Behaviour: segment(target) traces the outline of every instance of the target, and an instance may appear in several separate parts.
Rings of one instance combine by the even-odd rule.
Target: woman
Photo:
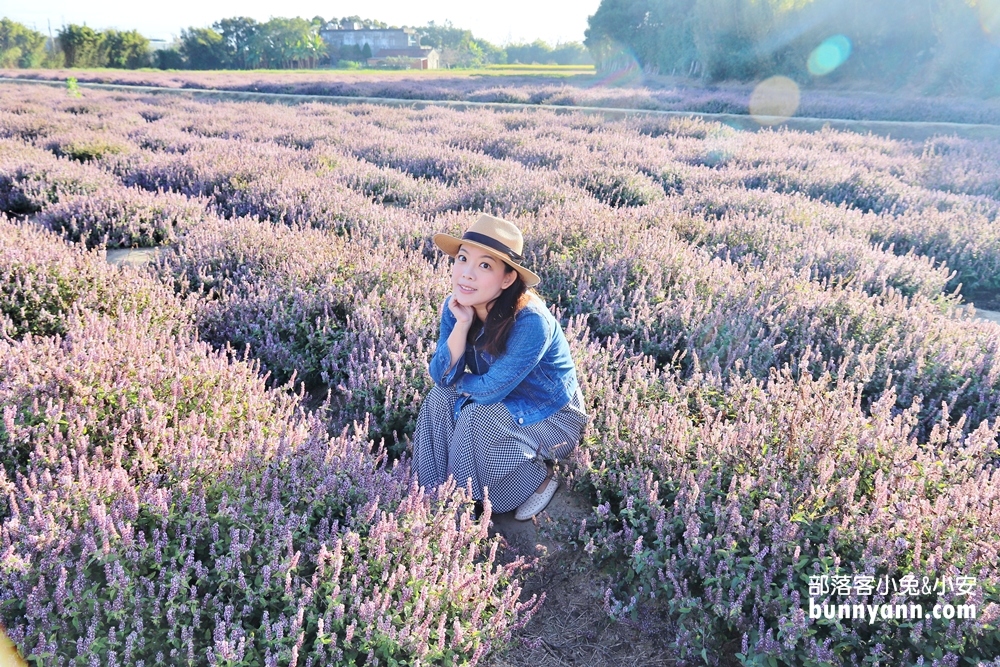
[[[481,501],[487,493],[495,513],[517,509],[516,520],[528,520],[545,508],[559,486],[546,462],[566,456],[578,443],[587,419],[568,344],[560,325],[531,288],[539,283],[539,277],[522,265],[523,236],[518,228],[509,221],[483,214],[461,238],[437,233],[433,240],[442,251],[454,258],[451,295],[442,304],[440,335],[429,369],[435,384],[421,407],[413,443],[413,457],[420,484],[432,490],[453,474],[459,486],[470,484],[474,498]]]

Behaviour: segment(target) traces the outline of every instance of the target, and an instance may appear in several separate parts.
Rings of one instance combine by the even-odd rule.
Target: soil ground
[[[993,290],[970,290],[963,294],[966,302],[975,303],[977,310],[982,309],[989,311],[1000,311],[1000,292]]]
[[[117,265],[140,266],[152,262],[162,251],[158,248],[136,248],[132,249],[111,249],[107,250],[107,261],[113,265]]]
[[[493,516],[491,534],[501,534],[505,548],[502,557],[509,562],[519,555],[538,558],[524,583],[522,599],[545,592],[545,601],[508,650],[491,656],[486,663],[491,667],[561,667],[580,665],[600,667],[618,667],[671,665],[675,662],[665,657],[663,638],[610,619],[603,609],[603,596],[608,584],[606,576],[597,571],[589,555],[568,545],[566,537],[578,530],[582,520],[591,514],[590,504],[563,481],[549,506],[531,521],[516,521],[511,512]]]

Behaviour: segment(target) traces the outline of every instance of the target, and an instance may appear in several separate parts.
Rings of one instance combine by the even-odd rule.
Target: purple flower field
[[[0,621],[29,663],[41,665],[179,665],[478,664],[509,644],[545,602],[521,593],[529,561],[504,559],[461,488],[417,489],[407,457],[451,268],[429,239],[437,231],[460,233],[480,210],[511,218],[525,231],[527,263],[543,277],[539,290],[567,329],[592,421],[567,468],[592,514],[563,536],[608,587],[589,603],[661,637],[668,660],[688,665],[1000,665],[1000,326],[973,317],[964,303],[996,303],[1000,292],[1000,143],[943,136],[918,143],[838,132],[740,131],[700,120],[606,120],[579,114],[204,101],[86,90],[80,99],[52,87],[0,87]],[[974,605],[975,618],[816,619],[809,605]],[[810,577],[905,578],[934,582],[973,577],[972,588],[815,595]],[[108,265],[105,248],[164,247],[156,263],[141,269]]]
[[[732,83],[716,86],[700,86],[685,78],[642,76],[638,71],[603,75],[589,74],[560,75],[493,73],[488,71],[432,70],[417,72],[359,72],[322,70],[269,72],[253,71],[196,71],[49,69],[0,69],[0,77],[42,79],[64,81],[71,76],[81,82],[191,89],[207,89],[288,94],[534,104],[733,114],[748,114],[753,85]],[[915,93],[886,96],[881,92],[803,87],[796,116],[833,119],[944,122],[1000,125],[1000,100],[995,98],[959,97],[933,97]]]

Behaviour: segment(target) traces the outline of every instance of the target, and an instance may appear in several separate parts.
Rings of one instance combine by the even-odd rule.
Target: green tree
[[[447,48],[456,50],[475,39],[470,31],[455,27],[450,21],[446,20],[442,25],[438,25],[433,21],[428,22],[427,26],[418,28],[417,32],[421,34],[420,45],[429,46],[441,51]]]
[[[308,56],[309,67],[314,67],[318,65],[322,62],[327,62],[329,54],[328,48],[326,43],[319,33],[320,26],[314,25],[306,42],[307,46],[306,48]]]
[[[752,2],[745,0],[696,0],[694,12],[694,40],[707,77],[712,80],[723,80],[727,79],[748,80],[773,74],[775,61],[773,51],[762,47],[768,36],[776,33],[776,19],[773,5],[767,0]]]
[[[505,47],[507,62],[512,63],[533,64],[531,63],[545,64],[554,63],[555,61],[552,56],[552,48],[544,41],[539,39],[534,42],[529,44],[512,44]]]
[[[235,17],[220,20],[213,25],[213,29],[221,35],[225,44],[227,52],[226,60],[231,67],[239,69],[250,69],[259,67],[263,59],[263,55],[260,51],[261,42],[260,35],[263,26],[251,17]]]
[[[593,56],[598,70],[615,69],[628,63],[627,55],[630,51],[642,66],[655,60],[655,53],[645,53],[642,45],[651,42],[651,29],[646,20],[650,14],[649,0],[602,0],[595,14],[589,17],[584,43]]]
[[[361,63],[364,59],[361,48],[356,45],[343,45],[334,53],[330,54],[331,59],[339,63]]]
[[[223,37],[216,31],[209,28],[192,28],[182,30],[180,41],[180,52],[191,69],[205,70],[210,69],[222,69],[229,66],[227,48]]]
[[[589,17],[584,44],[589,51],[598,70],[615,69],[636,64],[644,69],[668,73],[680,71],[687,74],[699,57],[694,41],[694,23],[692,15],[696,0],[603,0],[594,15]]]
[[[339,20],[342,27],[354,23],[358,23],[372,28],[385,29],[389,27],[387,23],[380,21],[368,19],[364,19],[357,15],[351,15],[353,16],[344,17]]]
[[[16,67],[29,68],[41,65],[45,57],[45,47],[46,39],[44,35],[22,24],[3,18],[0,22],[0,67]]]
[[[110,67],[119,68],[135,69],[149,66],[151,62],[149,40],[135,30],[124,32],[119,32],[115,30],[106,30],[101,35],[102,60]]]
[[[421,46],[431,46],[439,51],[442,67],[479,67],[489,63],[503,63],[507,61],[507,54],[504,49],[485,40],[475,38],[471,31],[455,27],[449,20],[440,25],[431,20],[428,25],[415,29],[420,36]]]
[[[57,39],[60,47],[64,54],[66,67],[102,67],[106,64],[102,47],[102,35],[85,25],[70,24],[59,31]]]
[[[266,66],[279,68],[308,67],[315,67],[320,58],[327,54],[326,44],[319,35],[319,26],[302,18],[273,18],[259,28],[258,43]]]
[[[845,71],[854,76],[869,80],[880,80],[891,84],[902,85],[921,73],[936,47],[937,40],[934,31],[934,17],[938,3],[934,0],[914,0],[900,4],[887,0],[845,0],[835,18],[837,24],[850,38],[854,46],[854,54]],[[952,7],[962,13],[968,14],[967,8]]]
[[[362,49],[362,57],[367,60],[367,59],[372,58],[372,50],[369,44],[366,42]]]
[[[544,64],[574,65],[583,64],[593,64],[593,60],[584,45],[579,42],[573,42],[557,44],[555,48],[549,46],[545,41],[539,39],[529,44],[512,44],[505,47],[506,62],[529,64],[533,63]]]
[[[990,5],[982,0],[942,0],[939,11],[935,12],[933,26],[935,41],[933,59],[928,63],[924,85],[927,91],[936,94],[950,94],[970,92],[986,97],[1000,96],[1000,8],[994,8],[990,13]]]
[[[478,48],[483,60],[483,64],[502,64],[508,61],[505,49],[484,39],[474,39],[475,43]]]
[[[183,55],[177,46],[173,46],[163,49],[159,49],[155,51],[154,66],[162,70],[174,69],[184,69],[186,64]]]
[[[590,54],[581,42],[570,42],[558,44],[553,48],[551,55],[552,60],[557,64],[562,65],[593,65],[594,61]]]
[[[925,85],[944,92],[977,91],[987,96],[1000,90],[1000,13],[995,0],[914,0],[902,4],[897,0],[603,0],[589,20],[585,43],[599,69],[613,69],[635,64],[658,73],[698,75],[710,79],[758,80],[778,73],[806,82],[823,76],[833,80],[851,78],[882,86]],[[820,73],[808,69],[810,54],[830,36],[838,36],[851,46],[846,60]]]

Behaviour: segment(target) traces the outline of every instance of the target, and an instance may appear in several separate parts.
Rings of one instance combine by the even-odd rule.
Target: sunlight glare
[[[760,125],[773,125],[783,122],[792,116],[798,108],[800,100],[800,93],[798,85],[792,80],[784,76],[773,76],[759,83],[750,96],[749,105],[750,114]]]

